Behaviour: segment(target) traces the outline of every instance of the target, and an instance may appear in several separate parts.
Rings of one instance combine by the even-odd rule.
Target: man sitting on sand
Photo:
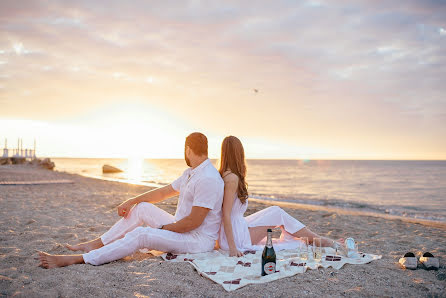
[[[99,265],[125,257],[142,248],[177,253],[195,253],[212,251],[218,237],[221,220],[221,210],[224,187],[223,180],[208,158],[208,146],[206,136],[200,133],[192,133],[186,138],[185,147],[185,159],[189,168],[183,174],[170,185],[147,192],[125,201],[118,206],[118,215],[123,217],[105,233],[101,237],[94,240],[76,245],[66,245],[67,248],[74,251],[79,250],[86,253],[75,255],[51,255],[43,252],[39,252],[40,265],[45,268],[52,268],[84,263]],[[180,194],[175,217],[152,204]],[[149,227],[142,227],[143,223]]]

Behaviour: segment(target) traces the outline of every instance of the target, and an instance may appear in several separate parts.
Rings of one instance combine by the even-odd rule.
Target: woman
[[[222,144],[220,166],[219,171],[225,183],[223,205],[223,217],[219,240],[220,248],[227,251],[229,250],[229,255],[238,257],[243,255],[242,251],[251,250],[259,250],[263,249],[263,245],[259,245],[266,236],[267,229],[272,228],[280,227],[282,231],[281,239],[276,243],[277,250],[283,249],[296,248],[300,243],[297,238],[304,237],[308,237],[309,243],[313,243],[313,238],[320,237],[322,242],[322,246],[329,247],[335,247],[344,241],[341,238],[338,243],[326,237],[322,237],[308,229],[304,225],[277,206],[273,206],[260,211],[244,218],[243,215],[248,206],[248,197],[247,184],[245,180],[246,174],[246,165],[243,146],[240,140],[237,137],[229,136],[224,139]]]

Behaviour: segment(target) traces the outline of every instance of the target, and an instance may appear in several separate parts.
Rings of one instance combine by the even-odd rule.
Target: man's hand
[[[132,198],[125,201],[118,206],[118,215],[126,218],[130,212],[132,206],[138,204],[142,202],[154,203],[159,202],[167,198],[172,197],[179,194],[179,192],[173,189],[172,185],[168,185],[163,187],[151,190]]]
[[[118,215],[123,217],[126,218],[127,218],[128,214],[129,214],[130,210],[135,203],[130,199],[125,201],[118,206]]]

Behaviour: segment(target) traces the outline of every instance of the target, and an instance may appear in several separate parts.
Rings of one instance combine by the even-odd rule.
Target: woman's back
[[[236,195],[234,201],[231,212],[231,222],[233,234],[234,241],[237,249],[243,251],[252,249],[251,240],[248,225],[245,218],[244,219],[244,214],[248,206],[248,202],[242,203]],[[221,248],[224,250],[229,250],[229,248],[225,232],[223,223],[222,223],[220,231],[219,243]]]
[[[247,209],[248,205],[247,198],[243,204],[242,201],[238,198],[237,193],[236,191],[233,195],[234,195],[234,201],[232,206],[231,215],[231,219],[232,221],[234,217],[243,217],[244,214]],[[240,179],[235,174],[228,170],[228,171],[224,172],[223,177],[223,179],[225,183],[225,185],[230,182],[238,183],[238,179]],[[227,195],[225,192],[225,196]]]
[[[233,194],[233,202],[231,212],[231,223],[233,232],[233,236],[235,244],[239,250],[246,250],[251,249],[251,241],[249,232],[248,225],[244,217],[244,214],[247,209],[248,205],[247,199],[244,204],[237,196],[237,191]],[[228,243],[227,241],[223,223],[222,222],[220,233],[219,243],[221,248],[225,250],[229,249]],[[234,174],[227,170],[223,175],[223,177],[225,184],[230,182],[238,182],[238,177]],[[231,194],[225,194],[225,199],[229,199]]]

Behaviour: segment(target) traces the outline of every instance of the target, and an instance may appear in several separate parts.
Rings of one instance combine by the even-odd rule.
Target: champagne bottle
[[[267,241],[264,249],[262,255],[262,264],[261,275],[264,276],[268,274],[271,274],[276,272],[276,256],[272,243],[272,230],[268,228],[267,233]]]

